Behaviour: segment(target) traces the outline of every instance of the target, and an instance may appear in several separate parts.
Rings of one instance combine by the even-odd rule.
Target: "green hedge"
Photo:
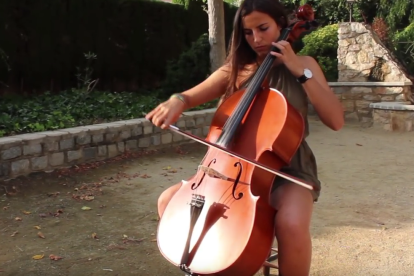
[[[320,65],[328,81],[338,81],[338,62],[337,58],[338,40],[338,24],[333,24],[322,27],[303,37],[304,46],[298,54],[301,55],[306,55],[314,57]]]

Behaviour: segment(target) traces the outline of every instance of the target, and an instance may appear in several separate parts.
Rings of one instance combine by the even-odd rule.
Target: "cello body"
[[[184,181],[165,209],[158,226],[158,246],[163,256],[173,264],[185,271],[196,275],[239,276],[250,276],[256,273],[266,260],[274,240],[274,224],[275,210],[269,205],[269,197],[276,175],[210,147],[201,165],[205,170],[200,170],[188,180]],[[303,117],[288,103],[280,92],[265,87],[256,97],[252,106],[242,122],[239,133],[231,143],[230,150],[278,170],[288,164],[302,141],[304,130]],[[217,110],[211,124],[209,133],[206,139],[216,143],[228,118],[236,107],[245,90],[241,90],[229,97]],[[192,221],[193,216],[190,207],[193,195],[202,195],[205,201],[196,222]]]

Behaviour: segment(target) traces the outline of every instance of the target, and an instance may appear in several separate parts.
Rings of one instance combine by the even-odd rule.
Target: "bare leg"
[[[161,218],[164,211],[168,204],[171,199],[181,186],[181,183],[175,185],[170,187],[163,192],[158,199],[158,214],[160,218]]]
[[[286,183],[276,189],[271,198],[271,203],[277,211],[275,222],[275,232],[278,244],[279,271],[280,275],[293,276],[309,276],[311,263],[312,247],[310,233],[310,226],[313,207],[313,198],[311,192],[305,188],[292,183]]]

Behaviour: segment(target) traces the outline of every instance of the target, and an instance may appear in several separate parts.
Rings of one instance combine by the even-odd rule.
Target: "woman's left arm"
[[[344,116],[342,104],[338,99],[329,86],[323,73],[319,65],[314,58],[307,56],[301,56],[299,57],[302,62],[303,67],[301,76],[305,68],[309,69],[312,73],[313,76],[304,83],[302,85],[310,101],[314,107],[320,118],[323,123],[335,131],[340,130],[344,124]]]
[[[330,88],[324,75],[319,65],[314,58],[307,56],[297,56],[294,52],[289,42],[285,41],[271,43],[275,46],[280,49],[280,53],[272,51],[271,54],[275,56],[283,62],[293,75],[297,78],[303,75],[306,68],[312,72],[312,77],[302,84],[312,105],[313,105],[321,120],[325,125],[336,131],[341,129],[344,124],[344,119],[343,108],[341,103]]]

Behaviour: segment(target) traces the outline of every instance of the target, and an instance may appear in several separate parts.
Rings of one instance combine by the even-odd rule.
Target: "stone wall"
[[[145,119],[134,119],[130,120],[65,129],[12,136],[0,138],[0,180],[8,179],[38,171],[52,171],[56,169],[94,161],[105,160],[122,154],[128,151],[137,151],[177,145],[190,139],[167,130],[162,130]],[[208,109],[203,111],[186,112],[178,121],[176,126],[183,130],[189,131],[196,136],[203,137],[208,134],[209,128],[215,109]]]
[[[338,33],[338,69],[339,73],[338,82],[370,82],[374,81],[385,82],[402,82],[411,83],[391,54],[383,45],[376,35],[374,35],[369,26],[362,23],[354,22],[349,23],[340,23]],[[343,104],[347,119],[355,119],[359,121],[366,122],[372,121],[372,110],[369,106],[370,103],[379,102],[406,101],[406,95],[411,92],[411,85],[399,87],[375,87],[359,86],[358,85],[345,87],[334,87],[333,89]]]
[[[409,104],[405,104],[401,102],[382,102],[378,103],[373,103],[369,105],[373,110],[373,126],[381,128],[388,131],[402,131],[409,132],[413,131],[414,119],[414,105]]]

